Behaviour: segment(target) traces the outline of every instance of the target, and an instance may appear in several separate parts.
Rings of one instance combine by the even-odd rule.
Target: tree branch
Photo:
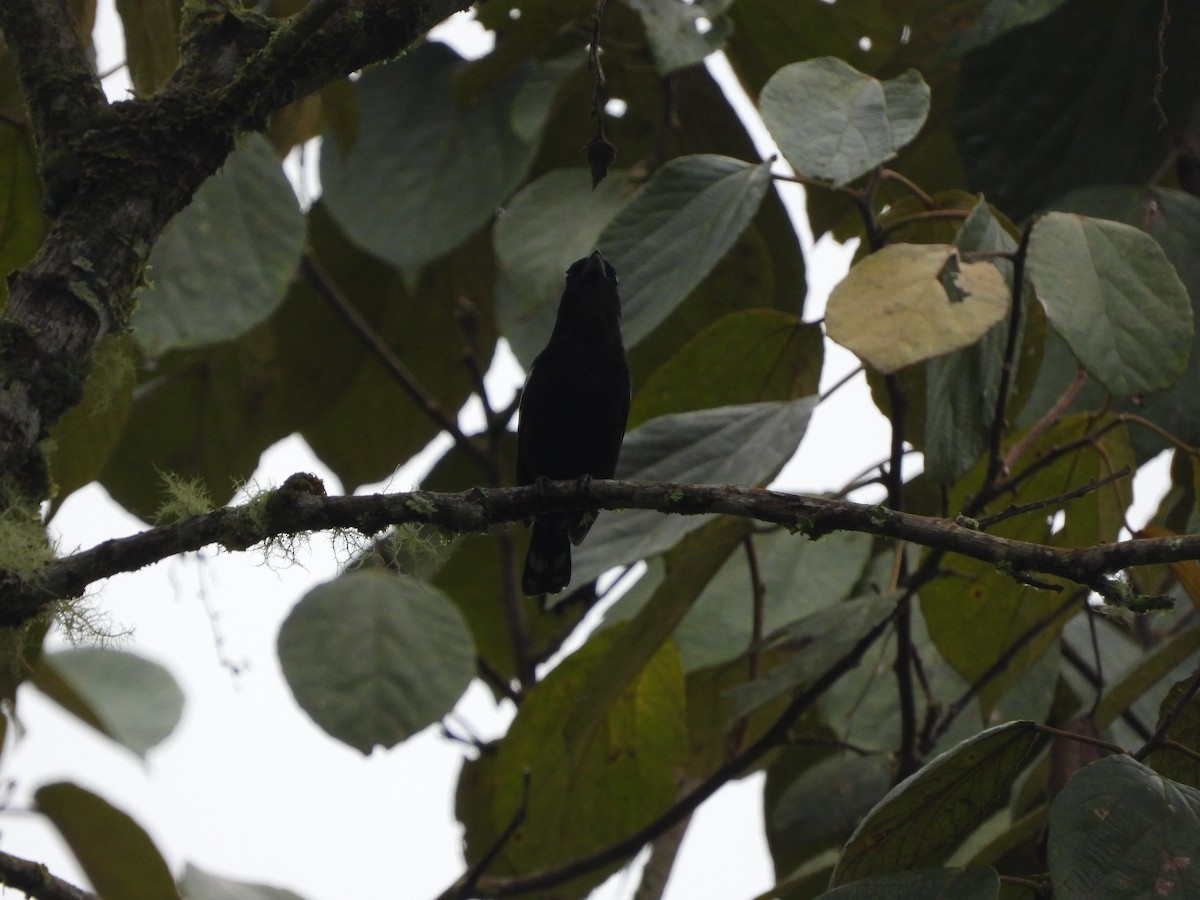
[[[9,301],[0,322],[0,505],[34,505],[49,495],[50,481],[40,444],[52,424],[80,398],[94,347],[105,334],[127,330],[133,308],[132,296],[163,228],[226,159],[240,131],[262,128],[272,112],[339,77],[398,53],[447,16],[471,4],[466,0],[318,0],[288,22],[276,23],[256,13],[207,8],[184,23],[182,62],[166,85],[154,96],[108,105],[79,41],[65,0],[6,0],[0,4],[0,25],[13,58],[38,139],[40,168],[46,187],[44,206],[54,221],[35,258],[9,281]]]
[[[20,858],[0,851],[0,883],[25,893],[27,897],[37,900],[99,900],[97,895],[79,888],[49,873],[45,865]]]
[[[294,476],[280,489],[264,493],[247,505],[225,508],[100,544],[27,573],[0,570],[0,625],[21,624],[58,599],[80,596],[92,582],[213,544],[238,552],[279,536],[337,528],[353,529],[370,536],[398,523],[424,523],[456,532],[478,532],[555,510],[578,509],[639,509],[686,515],[721,514],[749,518],[790,528],[814,539],[834,531],[855,531],[889,537],[981,560],[1014,571],[1057,576],[1093,589],[1109,575],[1131,566],[1200,559],[1200,535],[1134,539],[1074,549],[1065,549],[986,534],[949,520],[894,511],[883,507],[741,486],[693,485],[664,482],[595,480],[584,489],[575,480],[511,488],[476,488],[458,493],[411,492],[357,496],[327,496],[310,484],[317,479]]]

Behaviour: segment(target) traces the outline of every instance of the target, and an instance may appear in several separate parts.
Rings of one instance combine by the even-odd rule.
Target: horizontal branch
[[[0,851],[0,884],[13,888],[36,900],[99,900],[95,894],[81,889],[49,873],[44,865],[14,856]]]
[[[94,582],[213,544],[238,552],[280,536],[349,528],[369,537],[397,524],[428,524],[454,532],[480,532],[555,509],[641,509],[681,515],[726,514],[776,524],[815,539],[834,531],[853,531],[889,537],[981,560],[1020,575],[1032,573],[1055,576],[1104,592],[1106,576],[1128,567],[1200,559],[1200,535],[1130,540],[1075,549],[1065,549],[991,535],[950,520],[903,513],[883,507],[734,485],[694,485],[660,482],[595,480],[585,487],[570,481],[512,488],[475,488],[459,493],[411,492],[357,496],[326,496],[315,476],[294,475],[279,489],[263,493],[245,505],[221,509],[117,539],[59,559],[31,573],[0,571],[0,625],[18,624],[32,618],[56,600],[80,596]]]

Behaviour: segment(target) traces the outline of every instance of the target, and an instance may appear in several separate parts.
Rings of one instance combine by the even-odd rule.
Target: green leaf
[[[763,631],[768,634],[849,596],[865,570],[872,546],[872,537],[854,532],[840,532],[812,541],[782,529],[753,537],[759,578],[766,591],[762,607]],[[753,599],[746,586],[753,583],[745,552],[735,553],[706,586],[674,634],[687,672],[725,662],[744,654],[752,642]]]
[[[1031,236],[1027,263],[1029,277],[1053,327],[1066,341],[1082,366],[1111,392],[1123,396],[1168,387],[1179,378],[1187,364],[1193,336],[1193,314],[1187,291],[1157,242],[1138,229],[1110,221],[1062,213],[1049,213],[1038,221]]]
[[[420,581],[378,570],[360,570],[314,588],[295,607],[281,627],[277,646],[283,673],[299,705],[328,734],[368,755],[376,744],[389,749],[442,717],[453,707],[474,675],[474,655],[470,636],[459,612],[441,593]]]
[[[865,814],[870,811],[888,791],[891,778],[891,765],[884,754],[863,755],[846,752],[826,758],[806,769],[780,789],[773,799],[767,799],[766,826],[774,855],[799,849],[805,858],[822,849],[845,841]],[[775,779],[775,765],[767,777]]]
[[[929,359],[972,345],[1007,314],[1011,296],[1002,274],[989,262],[966,263],[955,248],[947,245],[893,244],[863,258],[831,292],[826,313],[826,334],[884,374]]]
[[[948,483],[971,469],[987,446],[994,417],[1008,332],[1007,319],[1002,319],[973,344],[949,355],[930,360],[926,369],[926,388],[924,442],[925,474],[935,482]],[[964,224],[955,243],[961,252],[1014,252],[1018,245],[992,213],[986,202],[979,201]],[[993,262],[1011,291],[1013,273],[1011,261],[1001,259]],[[1019,347],[1013,365],[1020,362]]]
[[[1150,181],[1164,160],[1163,134],[1185,134],[1200,91],[1193,39],[1200,22],[1200,4],[1184,4],[1172,10],[1170,26],[1163,30],[1161,5],[1116,0],[1096,0],[1086,3],[1066,3],[1033,27],[1015,29],[964,57],[954,93],[954,133],[968,182],[1014,221],[1022,221],[1069,191],[1087,185],[1110,183],[1138,184]]]
[[[700,63],[709,55],[722,47],[731,28],[724,14],[734,0],[703,0],[690,4],[675,2],[664,3],[659,0],[630,0],[630,5],[641,15],[659,74],[665,76],[676,70]],[[700,20],[706,20],[705,30],[701,31]]]
[[[595,250],[603,228],[638,189],[625,172],[613,169],[595,190],[591,189],[590,175],[585,168],[554,169],[521,189],[506,205],[492,232],[498,268],[496,305],[499,323],[517,358],[527,366],[547,340],[554,323],[568,265]],[[619,279],[626,273],[618,270]]]
[[[806,428],[817,398],[809,397],[787,403],[759,403],[660,417],[634,430],[625,438],[616,477],[622,479],[668,480],[697,484],[761,484],[771,479],[794,452]],[[663,515],[652,511],[628,511],[621,513],[602,513],[586,542],[573,553],[574,572],[571,585],[583,585],[611,567],[661,553],[676,544],[685,534],[704,525],[708,517]]]
[[[642,191],[620,210],[599,236],[599,246],[619,272],[624,320],[623,333],[627,346],[635,345],[665,319],[712,270],[749,225],[772,183],[768,163],[755,165],[718,155],[693,155],[673,160],[658,170]]]
[[[930,110],[930,91],[919,73],[911,69],[883,83],[835,57],[824,57],[787,65],[774,74],[759,94],[759,107],[768,130],[795,171],[802,176],[824,180],[838,186],[852,181],[893,157],[918,134]]]
[[[774,310],[760,309],[732,313],[706,328],[649,377],[634,396],[630,412],[630,428],[662,415],[749,402],[786,401],[817,393],[823,357],[821,328],[800,322],[795,316]]]
[[[1200,199],[1182,191],[1132,186],[1109,185],[1076,191],[1054,203],[1057,210],[1112,220],[1143,229],[1158,242],[1188,291],[1195,321],[1200,303]],[[1122,399],[1115,401],[1118,409],[1132,411],[1151,420],[1179,439],[1190,444],[1200,443],[1200,405],[1191,402],[1200,390],[1200,329],[1194,329],[1187,366],[1182,376],[1168,389],[1137,398],[1136,402]],[[1137,429],[1130,436],[1139,459],[1147,459],[1168,445],[1166,440],[1148,429]],[[1052,391],[1055,399],[1061,390],[1060,384]]]
[[[567,728],[584,699],[579,692],[624,635],[619,627],[597,635],[555,669],[525,698],[507,735],[494,750],[467,766],[459,785],[456,812],[465,825],[466,857],[471,864],[497,845],[496,838],[512,820],[521,802],[525,772],[529,779],[527,812],[511,839],[503,843],[489,873],[527,873],[578,858],[628,836],[670,806],[677,796],[679,768],[686,757],[684,680],[676,651],[668,642],[608,708],[600,714],[599,725],[582,735]],[[602,871],[556,887],[555,896],[580,897],[608,873]]]
[[[267,318],[282,301],[303,248],[305,224],[295,196],[268,141],[259,135],[250,135],[229,158],[221,171],[203,184],[187,207],[168,225],[150,256],[149,286],[140,290],[132,323],[138,343],[152,356],[170,349],[203,346],[239,337]]]
[[[148,96],[164,84],[178,64],[178,52],[181,3],[177,0],[116,0],[116,6],[124,31],[126,59],[134,89],[139,94]]]
[[[955,38],[945,47],[946,58],[958,58],[979,47],[985,46],[1012,30],[1039,21],[1052,13],[1064,4],[1067,0],[984,0],[983,7],[969,31]]]
[[[1127,756],[1115,755],[1094,762],[1075,774],[1050,807],[1048,860],[1054,896],[1060,900],[1115,900],[1133,897],[1200,897],[1200,868],[1194,865],[1196,848],[1200,841],[1200,792],[1167,779]]]
[[[547,63],[529,65],[491,85],[486,95],[461,103],[454,90],[453,77],[465,64],[447,45],[428,41],[392,63],[366,70],[358,82],[360,118],[358,139],[348,154],[341,154],[327,141],[321,156],[321,177],[326,205],[347,235],[366,250],[400,268],[411,281],[421,267],[462,243],[488,220],[520,182],[532,162],[550,106],[561,81],[582,63],[582,53]]]
[[[189,863],[179,883],[180,891],[184,900],[303,900],[300,896],[288,890],[222,878],[211,874]]]
[[[570,734],[587,734],[600,725],[598,719],[635,680],[668,640],[699,594],[722,563],[751,530],[748,522],[731,517],[721,517],[687,536],[660,561],[665,575],[647,587],[636,586],[651,593],[627,625],[618,625],[624,637],[613,646],[579,691],[580,701],[567,725]]]
[[[882,594],[873,594],[834,604],[795,621],[766,638],[762,649],[779,651],[786,654],[783,662],[762,676],[731,691],[734,718],[744,716],[776,698],[810,683],[851,652],[857,643],[894,613],[901,591]]]
[[[150,837],[138,823],[100,797],[72,783],[58,782],[41,787],[34,794],[35,807],[51,822],[67,844],[97,893],[106,900],[178,900],[179,894],[166,862]]]
[[[834,887],[874,875],[940,864],[998,802],[1006,797],[1013,780],[1039,737],[1036,724],[1026,721],[1013,721],[986,730],[943,754],[895,787],[862,821],[844,849],[830,884]]]
[[[938,869],[897,873],[861,880],[821,894],[819,900],[932,900],[996,900],[1000,895],[1000,879],[995,869],[987,867],[964,869]]]
[[[184,703],[183,693],[166,668],[131,653],[93,648],[80,648],[44,654],[32,672],[31,680],[44,694],[94,728],[141,756],[171,734],[180,721]]]

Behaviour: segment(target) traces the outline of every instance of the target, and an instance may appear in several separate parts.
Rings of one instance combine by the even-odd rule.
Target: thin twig
[[[888,239],[897,231],[905,226],[924,221],[953,220],[965,220],[970,214],[970,210],[946,209],[932,209],[897,217],[889,221],[881,228],[881,235],[884,240]]]
[[[761,575],[753,534],[747,534],[742,540],[747,559],[751,583],[752,617],[752,628],[747,662],[748,664],[747,681],[754,681],[760,676],[760,654],[759,649],[763,638],[764,620],[764,605],[766,590]],[[739,749],[743,744],[749,723],[749,715],[745,715],[737,722],[731,733],[729,745]]]
[[[0,883],[25,893],[27,897],[37,900],[99,900],[96,894],[81,889],[51,874],[44,865],[20,858],[0,851]]]
[[[523,698],[519,692],[513,689],[512,684],[481,656],[476,656],[475,660],[477,671],[483,681],[496,691],[518,706]]]
[[[1038,723],[1033,726],[1038,732],[1058,739],[1076,742],[1098,747],[1115,754],[1123,754],[1127,752],[1125,748],[1118,744],[1077,732],[1069,731]]]
[[[1071,500],[1087,495],[1112,482],[1132,474],[1130,467],[1126,465],[1120,469],[1105,476],[1094,479],[1075,489],[1053,497],[1018,505],[1012,505],[994,514],[977,519],[978,527],[984,531],[1002,521],[1026,513],[1059,505]]]
[[[1002,440],[1007,420],[1007,409],[1016,368],[1016,355],[1020,342],[1023,317],[1023,287],[1025,263],[1032,230],[1032,223],[1025,228],[1013,262],[1013,280],[1009,324],[997,393],[997,398],[989,435],[990,450],[987,470],[984,481],[985,488],[993,484],[1001,474],[1007,474],[1009,464],[1002,454]]]
[[[818,402],[824,402],[836,392],[851,381],[864,370],[863,364],[859,364],[830,387],[819,395]]]
[[[885,180],[894,181],[901,184],[913,194],[929,209],[933,210],[936,204],[932,197],[909,178],[897,171],[886,168],[882,168],[880,175]]]
[[[1012,660],[1036,637],[1061,617],[1064,612],[1081,600],[1081,592],[1075,592],[1069,597],[1028,628],[1010,644],[996,661],[983,673],[954,701],[950,704],[931,734],[934,743],[946,733],[957,718],[985,686],[1005,671]],[[933,747],[924,748],[927,752]]]
[[[1079,369],[1071,382],[1051,407],[1016,441],[1000,459],[1000,467],[997,474],[1007,474],[1031,446],[1036,442],[1065,415],[1070,405],[1075,399],[1086,383],[1088,377],[1086,371]]]
[[[473,895],[477,884],[483,874],[511,839],[523,823],[527,814],[531,776],[530,771],[524,771],[522,778],[522,792],[518,807],[508,824],[479,859],[471,865],[455,885],[442,896],[456,898],[466,898]]]
[[[1137,761],[1142,761],[1152,752],[1159,747],[1166,738],[1168,732],[1191,704],[1200,690],[1200,669],[1191,676],[1191,683],[1185,688],[1176,702],[1168,712],[1163,716],[1156,729],[1149,739],[1133,756]]]
[[[963,515],[971,516],[976,515],[994,498],[1010,491],[1016,490],[1019,485],[1037,473],[1052,465],[1065,456],[1081,448],[1094,445],[1101,436],[1123,424],[1119,419],[1114,417],[1085,435],[1054,448],[1019,472],[981,491],[964,507]]]
[[[315,257],[306,253],[301,259],[301,272],[334,311],[375,357],[393,379],[430,418],[433,422],[452,436],[457,446],[482,468],[489,476],[493,474],[494,464],[479,446],[462,432],[456,420],[422,385],[339,288]]]
[[[1195,761],[1200,761],[1200,752],[1179,742],[1172,739],[1163,738],[1158,749],[1162,750],[1167,749],[1183,754]]]

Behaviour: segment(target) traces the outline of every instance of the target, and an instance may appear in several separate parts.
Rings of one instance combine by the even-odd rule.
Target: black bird
[[[620,330],[621,311],[616,272],[598,250],[569,266],[554,328],[547,346],[533,361],[521,400],[518,432],[517,473],[519,485],[532,484],[542,479],[557,480],[612,477],[615,471],[629,412],[631,382]],[[563,591],[571,579],[571,544],[580,544],[596,517],[596,512],[556,512],[535,518],[522,580],[522,590],[528,597]]]

